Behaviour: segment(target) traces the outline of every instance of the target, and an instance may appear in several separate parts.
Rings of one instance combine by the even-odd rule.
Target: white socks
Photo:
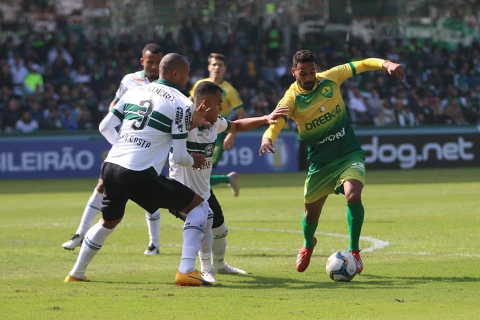
[[[228,234],[228,229],[224,222],[222,225],[216,228],[212,229],[213,237],[212,252],[213,260],[213,264],[215,268],[220,269],[224,268],[226,264],[224,260],[226,251],[227,242],[226,237]]]
[[[208,210],[209,206],[207,201],[204,201],[189,212],[186,219],[183,230],[183,244],[181,262],[179,268],[179,272],[184,273],[189,273],[195,271],[195,260],[201,246],[201,243],[205,233],[205,228],[207,220]]]
[[[92,224],[94,219],[100,211],[102,203],[103,194],[98,192],[95,188],[93,193],[89,199],[82,216],[80,224],[76,232],[78,234],[82,237],[84,236]]]
[[[85,277],[86,269],[89,264],[100,249],[103,245],[106,239],[115,229],[110,229],[104,228],[100,222],[91,227],[86,234],[83,242],[76,262],[69,274],[76,278],[82,279]]]
[[[212,254],[213,232],[212,234],[213,216],[213,212],[209,207],[208,211],[207,224],[206,222],[205,234],[202,241],[201,248],[199,252],[201,271],[205,272],[211,269],[212,264],[212,260],[211,258]]]
[[[151,214],[147,211],[145,211],[146,220],[148,228],[150,242],[149,245],[154,243],[155,247],[159,248],[159,244],[160,224],[160,210],[158,210]]]

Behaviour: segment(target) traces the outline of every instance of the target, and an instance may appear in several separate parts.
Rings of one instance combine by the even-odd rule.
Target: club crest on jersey
[[[321,90],[321,94],[326,97],[329,98],[331,98],[333,95],[333,90],[331,86],[329,85],[324,86]]]
[[[205,157],[210,157],[214,154],[213,153],[215,146],[214,144],[208,144],[205,148]]]
[[[183,132],[183,121],[184,115],[183,110],[181,107],[177,107],[176,111],[175,120],[175,124],[177,127],[179,132]]]

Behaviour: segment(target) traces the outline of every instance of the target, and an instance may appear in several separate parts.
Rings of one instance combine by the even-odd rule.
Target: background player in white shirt
[[[102,203],[102,219],[87,231],[75,265],[64,282],[85,281],[86,268],[123,217],[128,200],[132,200],[151,213],[160,208],[171,208],[179,210],[187,215],[183,231],[183,245],[181,262],[175,278],[176,285],[198,286],[212,284],[202,279],[195,267],[195,262],[205,230],[208,208],[208,202],[180,182],[160,175],[170,149],[173,145],[173,157],[178,164],[185,166],[199,168],[205,165],[205,155],[187,152],[186,141],[194,110],[193,103],[179,91],[187,85],[190,69],[187,60],[180,55],[172,53],[165,56],[160,63],[159,72],[160,77],[157,82],[128,91],[120,100],[100,124],[100,131],[113,146],[102,166],[101,175],[105,188]],[[114,129],[120,125],[119,133]]]
[[[125,75],[120,84],[115,97],[110,104],[109,109],[110,111],[120,99],[128,90],[154,82],[159,78],[159,64],[162,58],[161,48],[158,44],[150,43],[143,48],[140,60],[143,70]],[[92,224],[100,209],[104,189],[103,180],[99,178],[96,186],[86,205],[79,225],[73,237],[61,246],[67,250],[72,250],[81,245],[85,234]],[[159,254],[159,238],[160,228],[159,224],[160,216],[160,211],[158,210],[152,213],[145,212],[149,235],[149,246],[144,253],[145,255]]]
[[[183,166],[175,160],[174,153],[170,153],[170,171],[169,176],[189,187],[203,198],[208,200],[209,206],[213,213],[209,213],[205,234],[200,252],[201,268],[203,278],[209,282],[216,283],[215,272],[230,274],[246,274],[245,271],[228,265],[224,260],[226,250],[228,229],[225,224],[222,209],[211,188],[210,182],[213,160],[213,152],[218,133],[232,133],[250,130],[264,124],[274,124],[279,116],[286,116],[288,108],[278,108],[270,114],[260,117],[239,119],[235,121],[228,121],[220,115],[222,108],[222,89],[214,83],[209,81],[204,81],[198,84],[194,92],[194,103],[197,108],[208,108],[205,117],[205,122],[211,123],[210,127],[201,126],[191,129],[188,134],[187,143],[187,151],[205,155],[205,164],[199,169]],[[180,219],[182,215],[171,210]]]

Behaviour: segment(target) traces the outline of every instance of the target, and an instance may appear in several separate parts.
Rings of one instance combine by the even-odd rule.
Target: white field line
[[[368,247],[361,250],[364,252],[371,252],[382,249],[388,246],[390,242],[377,239],[370,237],[361,236],[359,240],[366,241],[372,244]],[[229,229],[235,230],[254,231],[269,232],[292,233],[301,234],[304,233],[300,230],[294,230],[276,229],[254,228],[240,228],[234,227]],[[345,235],[336,233],[320,232],[316,232],[315,234],[334,237],[341,238],[349,238],[349,235]]]
[[[480,258],[480,254],[460,253],[442,253],[420,252],[407,252],[385,251],[377,252],[389,246],[389,242],[387,241],[361,235],[360,240],[372,243],[369,247],[362,249],[362,252],[372,252],[377,251],[376,254],[392,254],[415,255],[438,255],[445,256],[468,257],[476,257]],[[23,227],[76,227],[71,223],[37,223],[33,224],[21,223],[15,223],[0,225],[0,228]],[[229,229],[234,230],[269,232],[289,233],[302,234],[302,230],[277,229],[229,227]],[[293,249],[279,248],[272,248],[264,247],[260,248],[252,247],[244,247],[229,245],[229,248],[237,250],[248,251],[258,251],[289,252]],[[10,243],[41,244],[47,244],[51,241],[14,239],[0,239],[0,242]],[[317,232],[314,234],[348,239],[350,237],[344,234],[323,232]],[[161,244],[162,247],[172,247],[181,248],[183,244]],[[121,224],[120,227],[134,227],[145,226],[142,224],[129,224]],[[328,252],[341,249],[330,249],[332,250],[318,248],[317,251],[322,252]],[[181,228],[182,224],[162,224],[168,226]],[[139,244],[134,246],[144,246]],[[112,246],[116,246],[116,244],[112,244]]]

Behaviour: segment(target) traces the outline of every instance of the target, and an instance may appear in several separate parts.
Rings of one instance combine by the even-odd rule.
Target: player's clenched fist
[[[194,160],[194,164],[191,166],[196,169],[200,169],[205,163],[205,155],[191,152],[190,155]]]

